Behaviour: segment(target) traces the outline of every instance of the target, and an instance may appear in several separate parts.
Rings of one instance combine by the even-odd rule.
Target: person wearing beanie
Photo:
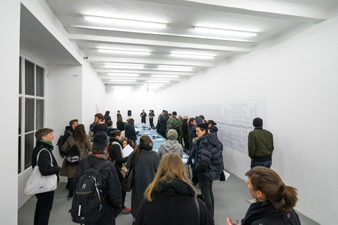
[[[203,123],[203,119],[201,117],[197,116],[195,118],[196,124],[198,124]]]
[[[274,149],[273,141],[273,137],[272,133],[268,131],[263,129],[263,121],[262,119],[257,117],[258,118],[253,119],[253,122],[254,130],[249,133],[248,138],[248,152],[249,156],[251,159],[251,166],[250,164],[251,169],[257,166],[263,166],[269,168],[271,167],[272,163],[272,153]],[[256,199],[249,199],[248,202],[252,203],[256,202]]]
[[[109,142],[109,138],[106,132],[102,131],[97,131],[92,138],[93,144],[92,154],[85,158],[81,160],[78,166],[75,177],[74,183],[76,184],[81,176],[89,167],[93,166],[97,168],[102,162],[107,164],[99,172],[101,176],[102,180],[102,189],[106,196],[105,200],[106,202],[104,205],[103,214],[99,220],[91,224],[95,225],[104,224],[110,224],[115,225],[115,218],[118,216],[122,209],[122,196],[121,187],[117,173],[115,167],[111,162],[107,163],[109,157],[107,154],[107,150]]]
[[[219,180],[222,172],[224,168],[223,159],[223,146],[221,142],[219,142],[216,136],[208,133],[208,123],[202,123],[198,124],[197,123],[196,132],[198,139],[196,144],[197,148],[195,160],[195,170],[197,174],[200,183],[201,193],[207,207],[212,218],[214,218],[214,200],[212,184],[213,186],[213,180]]]
[[[180,122],[177,118],[177,113],[178,112],[174,111],[173,110],[172,117],[169,118],[167,122],[166,133],[167,134],[170,129],[175,129],[177,132],[179,136],[180,132]]]
[[[167,153],[171,152],[176,153],[182,158],[183,154],[183,148],[181,144],[177,141],[178,134],[176,130],[172,129],[171,128],[168,132],[167,136],[168,140],[164,141],[160,146],[157,152],[157,154],[161,160]]]
[[[217,135],[218,128],[216,126],[217,124],[212,120],[208,120],[208,126],[210,133]]]

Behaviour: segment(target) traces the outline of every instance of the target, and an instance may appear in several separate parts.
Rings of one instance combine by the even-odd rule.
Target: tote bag
[[[41,149],[37,156],[37,164],[34,168],[32,173],[27,182],[24,191],[24,195],[30,195],[42,193],[52,191],[56,189],[57,187],[57,175],[55,174],[46,176],[42,176],[39,170],[38,162],[41,151],[46,150],[50,154],[51,164],[52,168],[53,166],[52,161],[52,157],[50,153],[47,149]]]

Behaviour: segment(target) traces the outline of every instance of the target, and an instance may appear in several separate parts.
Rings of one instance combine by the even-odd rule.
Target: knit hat
[[[183,119],[189,119],[187,115],[185,115],[184,114]]]
[[[203,119],[201,117],[197,116],[195,118],[196,124],[198,124],[203,123]]]
[[[218,130],[219,129],[215,126],[211,126],[210,128],[209,126],[210,133],[216,133]]]
[[[170,140],[176,140],[178,136],[178,134],[176,130],[174,129],[170,129],[167,134],[167,138]]]
[[[98,149],[102,149],[106,147],[108,143],[109,139],[107,134],[105,133],[107,132],[102,131],[98,131],[98,133],[97,131],[93,137],[93,148]]]
[[[206,130],[208,130],[208,125],[210,124],[206,123],[200,123],[196,125],[198,126],[196,127],[202,128]]]

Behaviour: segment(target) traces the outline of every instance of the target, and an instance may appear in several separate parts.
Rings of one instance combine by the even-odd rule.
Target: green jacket
[[[252,159],[257,156],[259,157],[264,156],[271,156],[274,149],[273,141],[273,137],[272,133],[268,131],[261,128],[255,128],[254,130],[249,133],[248,141],[248,145],[249,157]]]
[[[179,134],[180,123],[178,119],[176,117],[172,116],[172,117],[168,119],[167,124],[166,132],[167,134],[170,129],[175,129],[178,133]]]

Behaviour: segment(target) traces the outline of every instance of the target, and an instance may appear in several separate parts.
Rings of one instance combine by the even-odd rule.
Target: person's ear
[[[261,191],[257,190],[256,192],[258,199],[264,199],[265,197],[265,196]]]

